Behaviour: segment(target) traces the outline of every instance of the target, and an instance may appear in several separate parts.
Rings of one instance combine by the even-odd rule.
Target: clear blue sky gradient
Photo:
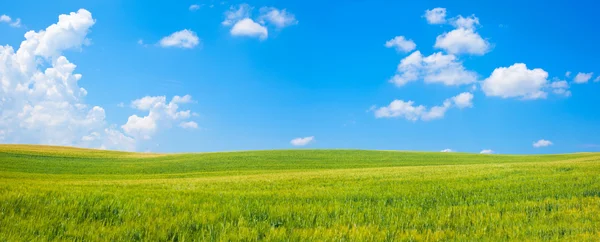
[[[22,18],[23,29],[0,25],[0,44],[18,47],[26,30],[40,30],[57,21],[57,15],[84,8],[91,12],[96,22],[88,36],[93,43],[81,50],[65,53],[84,77],[78,83],[88,91],[86,103],[104,107],[108,123],[122,125],[136,110],[116,106],[147,95],[192,95],[196,103],[186,106],[201,116],[194,119],[201,128],[193,131],[175,128],[160,131],[151,141],[151,151],[169,152],[277,149],[291,148],[290,139],[315,135],[316,141],[306,148],[341,148],[438,151],[446,148],[463,152],[477,152],[489,148],[498,153],[556,153],[600,150],[600,82],[571,86],[572,97],[549,95],[547,99],[527,100],[488,97],[479,89],[474,92],[473,109],[449,109],[442,119],[412,122],[401,118],[377,119],[369,109],[372,105],[385,106],[395,99],[409,100],[428,106],[439,105],[442,100],[468,90],[469,86],[451,87],[420,82],[398,87],[388,82],[401,59],[406,56],[383,46],[386,41],[400,35],[413,40],[421,52],[428,55],[437,51],[433,46],[437,36],[452,29],[449,25],[429,25],[423,16],[425,10],[440,7],[447,8],[449,17],[475,14],[482,25],[477,31],[494,46],[486,55],[461,57],[467,69],[477,72],[481,81],[495,69],[523,62],[530,68],[543,68],[552,77],[564,78],[565,72],[594,72],[594,80],[600,73],[600,34],[598,30],[600,1],[527,1],[519,0],[497,1],[250,1],[243,2],[197,1],[76,1],[72,0],[42,1],[22,0],[0,2],[0,13]],[[247,2],[256,8],[271,6],[287,10],[296,16],[298,24],[279,31],[270,30],[268,40],[232,37],[228,28],[220,25],[229,6]],[[195,31],[202,42],[201,47],[190,49],[163,48],[153,45],[163,37],[183,29]],[[552,140],[553,146],[535,149],[531,143],[540,139]],[[191,4],[207,4],[194,12],[187,10]],[[136,43],[140,38],[151,45],[146,47]]]

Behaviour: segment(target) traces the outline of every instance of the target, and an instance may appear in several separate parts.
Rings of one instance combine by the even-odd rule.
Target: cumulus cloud
[[[165,96],[148,96],[135,100],[131,102],[131,107],[141,111],[148,111],[147,115],[142,117],[135,115],[131,115],[128,119],[127,123],[121,126],[125,133],[137,139],[149,139],[156,133],[159,126],[170,126],[174,121],[183,120],[190,118],[191,114],[190,110],[179,111],[179,105],[192,102],[191,97],[192,96],[187,95],[183,96],[174,96],[168,104]]]
[[[580,72],[574,77],[573,82],[577,84],[589,83],[587,82],[592,78],[593,74],[593,72],[587,73],[582,73]]]
[[[447,9],[438,7],[433,9],[427,10],[426,9],[425,14],[424,16],[429,24],[442,24],[446,22],[446,10]]]
[[[193,4],[189,6],[189,11],[193,11],[192,12],[199,10],[197,9],[200,9],[201,5],[197,4]]]
[[[249,18],[251,12],[253,8],[250,5],[246,4],[241,4],[237,6],[231,6],[229,10],[225,12],[225,19],[222,23],[222,25],[227,26],[231,26],[243,19]]]
[[[495,152],[493,150],[489,149],[485,149],[481,151],[480,154],[492,154]]]
[[[188,49],[193,48],[199,44],[200,40],[197,35],[193,31],[186,29],[179,31],[175,32],[168,36],[162,38],[158,44],[162,47],[169,47],[186,48]]]
[[[406,39],[404,36],[396,36],[396,37],[386,42],[385,45],[388,48],[395,48],[397,52],[401,52],[406,53],[412,51],[416,48],[416,44],[411,40]]]
[[[237,36],[256,37],[262,40],[265,40],[268,36],[268,32],[267,28],[255,22],[251,19],[250,18],[246,18],[241,20],[236,23],[235,24],[230,31],[231,35],[233,36]]]
[[[488,41],[484,39],[476,32],[476,28],[479,24],[479,19],[473,15],[472,16],[464,17],[460,15],[452,20],[452,25],[457,28],[447,33],[443,33],[437,37],[434,47],[442,49],[451,54],[465,54],[482,55],[490,51],[491,45]]]
[[[6,23],[10,25],[12,27],[17,28],[21,27],[21,20],[22,19],[18,18],[13,21],[11,17],[7,15],[0,15],[0,23]]]
[[[447,153],[452,152],[456,152],[454,150],[450,149],[444,149],[439,152]]]
[[[313,142],[314,140],[314,136],[308,136],[310,137],[296,138],[291,140],[290,143],[295,146],[303,146],[308,145],[308,144]]]
[[[264,40],[268,38],[268,28],[265,26],[273,26],[277,29],[280,30],[286,27],[297,24],[298,22],[294,15],[285,9],[281,10],[273,7],[262,7],[260,10],[260,16],[254,19],[250,17],[254,8],[247,4],[241,4],[236,6],[231,6],[229,10],[225,12],[225,19],[221,24],[225,26],[231,26],[230,33],[233,36],[237,36],[252,37]]]
[[[192,121],[187,121],[189,122],[182,122],[178,125],[181,127],[187,129],[196,129],[198,128],[198,124],[196,122]]]
[[[395,118],[397,117],[406,119],[413,122],[419,120],[427,121],[442,118],[445,116],[446,111],[452,107],[462,108],[469,107],[473,107],[472,102],[473,94],[465,92],[451,98],[447,99],[440,105],[429,108],[422,105],[415,105],[414,101],[394,100],[388,106],[380,107],[381,108],[374,107],[374,113],[376,118]]]
[[[533,143],[533,147],[537,148],[551,146],[549,145],[553,145],[553,143],[551,141],[543,139],[542,139],[540,140],[539,140]]]
[[[397,86],[402,86],[410,82],[423,79],[425,83],[441,83],[450,86],[455,86],[475,83],[477,80],[477,73],[467,70],[457,58],[457,57],[451,54],[447,55],[440,52],[424,57],[418,50],[401,60],[401,61],[397,68],[397,73],[389,80]]]
[[[268,23],[274,25],[276,28],[281,29],[292,25],[296,25],[298,22],[295,17],[294,14],[290,13],[285,9],[280,10],[276,8],[272,7],[264,7],[260,9],[261,14],[258,19],[261,24],[265,24]]]
[[[538,68],[534,69],[528,69],[524,63],[516,63],[509,67],[504,67],[496,68],[489,77],[484,80],[482,84],[482,89],[487,96],[494,96],[504,98],[540,99],[547,97],[547,93],[543,89],[548,85],[548,73],[542,69]]]
[[[569,91],[569,85],[567,81],[563,80],[554,80],[551,84],[550,82],[550,87],[552,90],[552,92],[558,95],[561,95],[566,97],[571,96],[571,91]]]
[[[0,46],[0,132],[4,138],[3,142],[16,143],[32,143],[77,146],[129,150],[135,149],[135,140],[106,124],[104,108],[97,106],[91,106],[85,103],[86,90],[77,84],[83,75],[75,73],[76,65],[62,55],[63,50],[78,49],[90,41],[86,37],[90,29],[95,23],[91,13],[83,8],[76,12],[60,15],[57,23],[51,25],[44,30],[27,32],[24,40],[16,51],[10,46]]]

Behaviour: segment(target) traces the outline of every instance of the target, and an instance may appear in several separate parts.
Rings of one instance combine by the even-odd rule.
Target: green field
[[[600,239],[600,153],[526,156],[384,151],[340,150],[291,150],[161,155],[39,146],[0,145],[0,241],[92,240],[163,241],[305,241],[309,240],[332,241],[537,240],[596,241]]]

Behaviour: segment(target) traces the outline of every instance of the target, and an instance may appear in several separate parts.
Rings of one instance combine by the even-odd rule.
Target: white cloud
[[[191,48],[193,48],[199,44],[200,40],[196,34],[192,31],[185,29],[180,31],[175,32],[168,36],[162,38],[159,43],[160,46],[165,47]]]
[[[493,150],[489,149],[485,149],[481,151],[480,154],[492,154],[495,152]]]
[[[452,98],[452,99],[457,107],[460,108],[460,109],[469,107],[469,108],[473,106],[472,100],[473,98],[473,94],[468,92],[464,92]]]
[[[398,117],[406,119],[413,122],[419,120],[427,121],[437,119],[443,118],[447,110],[454,106],[458,108],[472,107],[472,101],[473,95],[466,92],[445,100],[441,105],[432,107],[428,109],[426,106],[420,105],[415,105],[414,101],[393,100],[388,106],[378,108],[376,107],[373,108],[374,112],[376,118],[391,118]]]
[[[192,121],[187,121],[189,122],[182,122],[178,125],[181,127],[187,129],[196,129],[198,128],[198,124],[196,122]]]
[[[480,25],[479,20],[475,15],[473,15],[466,17],[460,15],[458,16],[452,20],[452,25],[457,28],[474,29],[475,29],[475,27]]]
[[[542,139],[540,140],[539,140],[533,143],[533,147],[537,148],[551,146],[549,145],[553,145],[553,143],[551,141],[543,139]]]
[[[12,18],[10,16],[6,15],[1,15],[0,18],[0,23],[3,22],[8,24],[12,27],[18,28],[21,27],[21,20],[22,19],[18,18],[14,21],[12,21]]]
[[[565,73],[565,77],[570,77],[571,73],[572,72],[568,71]]]
[[[546,98],[547,94],[543,89],[548,83],[548,73],[542,69],[538,68],[530,70],[524,63],[516,63],[509,67],[504,67],[496,68],[488,78],[483,81],[482,85],[482,89],[487,96],[495,96],[505,98],[511,98],[534,99]]]
[[[569,91],[569,86],[567,81],[563,80],[556,80],[550,83],[550,87],[552,90],[552,92],[558,95],[567,96],[565,97],[571,96],[571,91]]]
[[[429,24],[441,24],[446,22],[446,9],[444,8],[438,8],[440,7],[429,10],[426,10],[424,16]]]
[[[599,76],[595,78],[594,82],[600,82],[600,76]]]
[[[450,86],[464,85],[473,83],[477,81],[477,74],[474,72],[466,70],[460,61],[453,55],[446,55],[440,52],[425,57],[418,51],[416,51],[402,60],[397,69],[397,73],[389,80],[397,86],[402,86],[409,82],[423,79],[425,83],[441,83]]]
[[[148,115],[141,117],[132,114],[128,119],[127,123],[121,126],[125,133],[135,138],[150,139],[157,131],[160,126],[170,126],[173,121],[188,119],[191,115],[191,110],[179,111],[179,104],[182,104],[191,102],[191,96],[186,95],[182,97],[178,96],[173,97],[171,101],[167,104],[165,96],[148,96],[132,101],[131,105],[132,107],[141,111],[148,111]]]
[[[450,149],[444,149],[439,152],[447,153],[454,152],[456,152],[454,150]]]
[[[482,55],[488,52],[492,48],[489,42],[481,37],[475,30],[467,28],[460,27],[449,32],[441,35],[436,38],[436,42],[434,47],[442,49],[446,51],[451,54],[465,54]]]
[[[189,11],[193,11],[192,12],[199,10],[197,9],[200,9],[201,5],[197,4],[193,4],[189,6]]]
[[[237,6],[231,6],[229,10],[225,12],[225,19],[222,23],[222,25],[227,26],[231,26],[243,19],[249,18],[251,12],[253,8],[249,6],[251,5],[245,4],[241,4],[236,7]]]
[[[60,15],[57,23],[51,25],[44,30],[27,32],[24,40],[16,51],[10,46],[0,46],[0,132],[4,138],[3,142],[14,143],[33,143],[59,145],[67,145],[89,147],[104,147],[114,149],[135,150],[135,140],[123,135],[120,131],[107,127],[104,108],[97,106],[89,106],[84,99],[87,94],[86,90],[78,85],[78,81],[82,78],[81,74],[74,73],[77,66],[61,55],[63,51],[71,49],[78,49],[90,41],[85,37],[95,22],[90,12],[84,9],[80,9],[76,12]]]
[[[246,18],[241,20],[236,23],[235,24],[230,31],[231,35],[234,36],[239,36],[256,37],[262,40],[266,39],[268,36],[268,32],[267,28],[255,22],[251,19],[250,18]]]
[[[286,11],[286,9],[279,10],[279,9],[272,7],[264,7],[260,9],[261,14],[258,20],[261,24],[270,23],[277,27],[275,28],[281,29],[293,25],[297,24],[298,22],[293,14]]]
[[[593,74],[593,72],[587,73],[583,73],[579,72],[573,79],[574,83],[581,84],[586,83],[592,78]]]
[[[295,146],[303,146],[308,145],[308,144],[313,142],[314,140],[314,136],[310,136],[308,137],[300,138],[296,138],[291,140],[290,143]]]
[[[396,36],[396,37],[386,42],[385,45],[388,48],[395,48],[397,52],[404,52],[404,53],[412,51],[416,48],[416,44],[411,40],[406,39],[404,36]]]

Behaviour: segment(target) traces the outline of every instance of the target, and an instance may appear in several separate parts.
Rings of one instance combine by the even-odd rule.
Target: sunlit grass
[[[0,241],[65,240],[184,240],[227,241],[285,240],[366,241],[441,240],[549,240],[594,241],[600,236],[600,153],[533,156],[517,156],[350,150],[302,150],[160,155],[74,149],[62,147],[20,146],[0,146]]]

